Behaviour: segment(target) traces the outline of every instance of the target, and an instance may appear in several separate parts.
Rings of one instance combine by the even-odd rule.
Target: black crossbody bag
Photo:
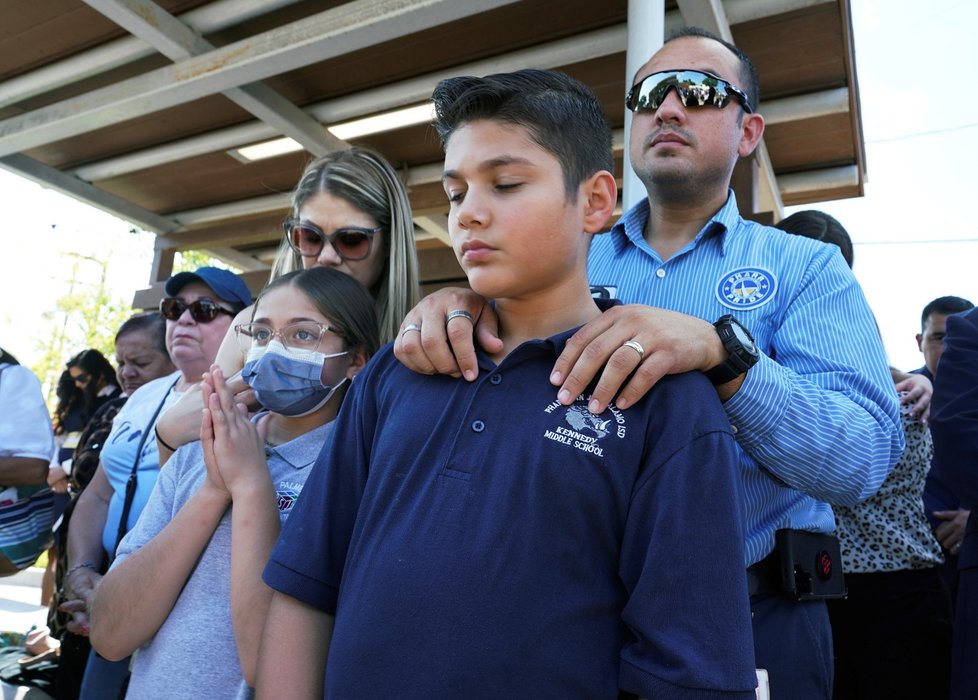
[[[169,395],[179,380],[179,376],[171,385],[163,397],[143,432],[136,452],[136,456],[128,479],[126,484],[122,514],[119,524],[116,541],[111,555],[112,559],[123,538],[128,531],[127,525],[129,516],[134,499],[138,481],[137,473],[142,451],[149,434],[153,432],[154,425],[164,406]]]

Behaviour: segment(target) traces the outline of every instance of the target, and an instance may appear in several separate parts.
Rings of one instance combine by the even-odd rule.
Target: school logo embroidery
[[[747,310],[756,308],[765,304],[773,298],[777,290],[777,280],[771,272],[760,268],[746,267],[737,269],[725,274],[718,283],[716,289],[716,295],[721,304],[729,308],[739,310]]]
[[[281,489],[276,491],[278,509],[282,513],[290,512],[296,502],[299,495],[299,491],[292,489]]]
[[[622,439],[626,433],[624,413],[612,406],[599,415],[592,414],[586,407],[590,397],[582,395],[570,406],[563,406],[555,401],[546,407],[545,413],[563,417],[563,423],[556,425],[551,429],[545,429],[544,438],[567,445],[583,452],[603,457],[603,449],[599,443],[611,434]]]

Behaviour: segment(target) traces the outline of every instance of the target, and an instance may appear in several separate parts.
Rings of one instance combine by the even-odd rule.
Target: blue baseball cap
[[[164,286],[164,291],[167,296],[173,297],[188,283],[198,281],[208,286],[218,298],[228,303],[239,305],[243,308],[252,304],[252,296],[246,284],[235,274],[227,270],[213,267],[205,266],[191,272],[181,272],[169,278]]]

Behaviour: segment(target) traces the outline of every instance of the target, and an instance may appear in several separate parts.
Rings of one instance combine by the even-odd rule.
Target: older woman
[[[221,342],[236,314],[252,302],[250,292],[241,280],[231,272],[203,266],[194,272],[178,273],[166,282],[160,310],[166,320],[166,345],[177,372],[147,383],[137,390],[115,418],[112,430],[102,451],[100,464],[90,484],[78,499],[68,537],[68,570],[65,580],[66,601],[60,609],[73,614],[68,630],[87,635],[87,612],[97,584],[121,537],[136,521],[152,490],[159,472],[159,460],[154,433],[155,425],[161,411],[198,382],[214,360]],[[89,657],[81,692],[81,699],[117,697],[128,670],[128,660],[110,663],[93,654]]]

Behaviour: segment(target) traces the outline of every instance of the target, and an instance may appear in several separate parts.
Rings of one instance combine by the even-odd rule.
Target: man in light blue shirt
[[[742,220],[728,185],[737,159],[751,154],[763,135],[764,119],[752,110],[757,103],[757,76],[748,58],[735,47],[695,29],[671,39],[639,70],[626,104],[634,111],[629,147],[631,164],[647,189],[649,198],[632,208],[608,234],[595,237],[589,258],[589,277],[596,295],[629,301],[583,327],[569,340],[550,377],[565,405],[587,389],[593,395],[591,410],[600,412],[613,397],[618,408],[628,407],[663,375],[699,370],[711,377],[738,437],[747,506],[747,562],[752,583],[756,662],[769,672],[772,698],[830,698],[832,689],[831,635],[824,601],[795,602],[777,589],[778,565],[774,534],[781,529],[831,533],[835,525],[829,503],[852,504],[875,493],[904,448],[897,401],[873,317],[859,287],[837,248]],[[475,356],[466,324],[452,324],[446,344],[445,311],[462,309],[477,319],[475,338],[490,352],[497,342],[491,308],[465,290],[448,290],[428,298],[406,319],[394,350],[400,359],[416,370],[476,377]],[[690,518],[710,517],[708,513],[690,513]]]

